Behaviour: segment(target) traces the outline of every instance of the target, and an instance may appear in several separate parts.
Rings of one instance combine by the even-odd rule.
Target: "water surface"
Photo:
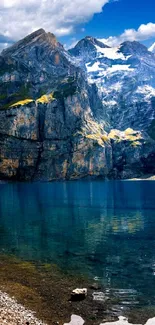
[[[74,272],[87,275],[91,278],[99,279],[103,284],[107,297],[113,296],[118,297],[118,309],[139,306],[155,306],[155,181],[111,181],[107,182],[99,181],[77,181],[75,182],[33,183],[10,183],[0,184],[0,251],[9,254],[13,254],[25,260],[41,263],[54,263],[59,265],[62,269],[72,273]]]

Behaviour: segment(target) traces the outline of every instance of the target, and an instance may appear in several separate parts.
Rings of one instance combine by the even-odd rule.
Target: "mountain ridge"
[[[5,49],[1,52],[1,55],[4,56],[9,55],[16,50],[18,50],[22,49],[27,46],[32,44],[39,40],[40,41],[44,42],[45,41],[52,45],[54,47],[58,47],[63,48],[63,47],[56,39],[55,35],[49,32],[47,34],[44,29],[38,29],[38,30],[32,33],[25,37],[21,40],[9,47]]]

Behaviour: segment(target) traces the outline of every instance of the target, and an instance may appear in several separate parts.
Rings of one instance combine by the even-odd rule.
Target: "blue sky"
[[[76,39],[80,39],[85,36],[90,35],[99,38],[107,38],[110,36],[117,36],[123,33],[127,29],[133,29],[137,30],[142,24],[155,23],[155,0],[119,0],[113,2],[107,3],[103,8],[102,12],[98,14],[94,14],[93,18],[86,24],[82,25],[77,28],[76,33],[73,37],[73,42],[75,38]],[[153,37],[149,37],[145,40],[138,40],[142,43],[147,46],[151,46],[154,41],[155,43],[155,34]],[[63,43],[65,42],[69,45],[71,37],[61,37],[60,39]],[[85,30],[82,32],[80,27],[83,27]]]
[[[47,31],[53,32],[62,43],[68,46],[74,43],[87,35],[91,35],[98,38],[106,39],[107,43],[112,46],[116,45],[126,40],[136,40],[141,42],[148,46],[152,45],[155,40],[155,0],[76,0],[4,0],[0,2],[0,49],[4,48],[10,45],[10,42],[15,42],[22,38],[33,31],[43,27]]]
[[[121,0],[119,1],[112,2],[108,4],[103,8],[103,13],[95,15],[91,22],[88,23],[87,27],[88,31],[92,34],[94,29],[99,37],[107,37],[111,35],[118,35],[122,33],[126,29],[132,28],[137,29],[142,24],[146,24],[150,22],[155,22],[155,0]]]

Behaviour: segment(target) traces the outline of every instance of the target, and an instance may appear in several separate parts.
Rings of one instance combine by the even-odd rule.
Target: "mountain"
[[[4,179],[49,181],[57,179],[74,179],[84,177],[121,178],[133,177],[155,172],[154,160],[155,156],[155,56],[144,46],[136,42],[125,42],[117,48],[111,48],[95,38],[89,36],[80,41],[73,49],[66,51],[52,33],[47,33],[42,29],[37,30],[1,53],[0,58],[0,178]]]
[[[10,81],[9,78],[11,78],[15,88],[12,90],[18,92],[19,86],[25,85],[25,89],[30,88],[31,95],[36,95],[44,90],[46,93],[46,88],[55,87],[55,89],[60,82],[59,78],[68,75],[72,75],[76,74],[77,70],[73,64],[72,65],[72,60],[61,44],[57,41],[54,35],[50,33],[46,33],[43,29],[40,29],[25,38],[14,45],[7,49],[2,51],[0,61],[1,76],[1,80],[5,83]],[[9,100],[11,101],[11,97],[9,93]],[[32,87],[28,87],[30,82]]]
[[[89,83],[91,84],[95,83],[97,85],[103,105],[107,113],[107,119],[110,127],[117,128],[121,130],[125,128],[131,127],[142,130],[143,129],[147,131],[151,118],[154,119],[154,108],[152,110],[152,105],[154,107],[155,85],[155,55],[149,52],[145,46],[137,42],[125,42],[118,47],[106,48],[95,44],[95,49],[93,52],[92,58],[84,58],[85,69],[87,73]],[[81,67],[83,67],[83,53],[79,51],[79,55],[76,54],[76,58],[81,62]],[[144,110],[139,108],[143,102]],[[79,48],[81,41],[75,46]],[[102,111],[100,117],[102,120]],[[74,53],[73,49],[70,53]]]
[[[109,47],[93,37],[89,36],[88,36],[83,39],[79,41],[75,47],[69,50],[69,53],[73,56],[77,58],[80,58],[81,64],[89,61],[90,58],[91,60],[96,57],[97,47],[102,49],[106,48],[110,48]]]

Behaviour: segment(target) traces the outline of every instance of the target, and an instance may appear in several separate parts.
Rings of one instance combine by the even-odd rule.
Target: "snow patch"
[[[106,70],[108,73],[112,73],[118,71],[134,71],[134,69],[129,67],[131,66],[129,65],[121,65],[117,64],[119,65],[112,65],[112,67],[110,67]]]
[[[113,89],[111,90],[120,91],[122,88],[122,83],[120,82],[116,82],[118,83],[113,84],[111,88]]]
[[[95,62],[92,66],[88,66],[90,65],[90,62],[86,64],[87,71],[88,73],[91,72],[95,72],[100,70],[104,70],[103,69],[99,67],[100,62],[96,61],[98,62]]]
[[[120,52],[119,51],[119,47],[107,48],[102,48],[96,45],[95,46],[98,53],[102,53],[106,58],[110,59],[115,60],[115,59],[128,60],[128,58],[132,55],[128,56],[124,56],[124,54]]]
[[[89,65],[91,64],[90,62],[86,64],[86,68],[88,73],[91,73],[98,72],[98,77],[104,77],[108,74],[113,74],[111,73],[122,71],[126,71],[131,72],[135,70],[132,68],[130,68],[130,65],[122,65],[120,64],[110,66],[112,67],[105,68],[103,65],[102,67],[99,61],[98,61],[96,62],[91,66]],[[118,82],[117,85],[118,87]]]
[[[109,106],[113,106],[117,105],[117,102],[114,100],[106,101],[104,100],[102,101],[103,105]]]
[[[145,86],[139,86],[136,91],[137,95],[138,94],[144,95],[146,99],[148,99],[153,96],[155,96],[155,89],[152,87],[148,85],[143,85]]]

